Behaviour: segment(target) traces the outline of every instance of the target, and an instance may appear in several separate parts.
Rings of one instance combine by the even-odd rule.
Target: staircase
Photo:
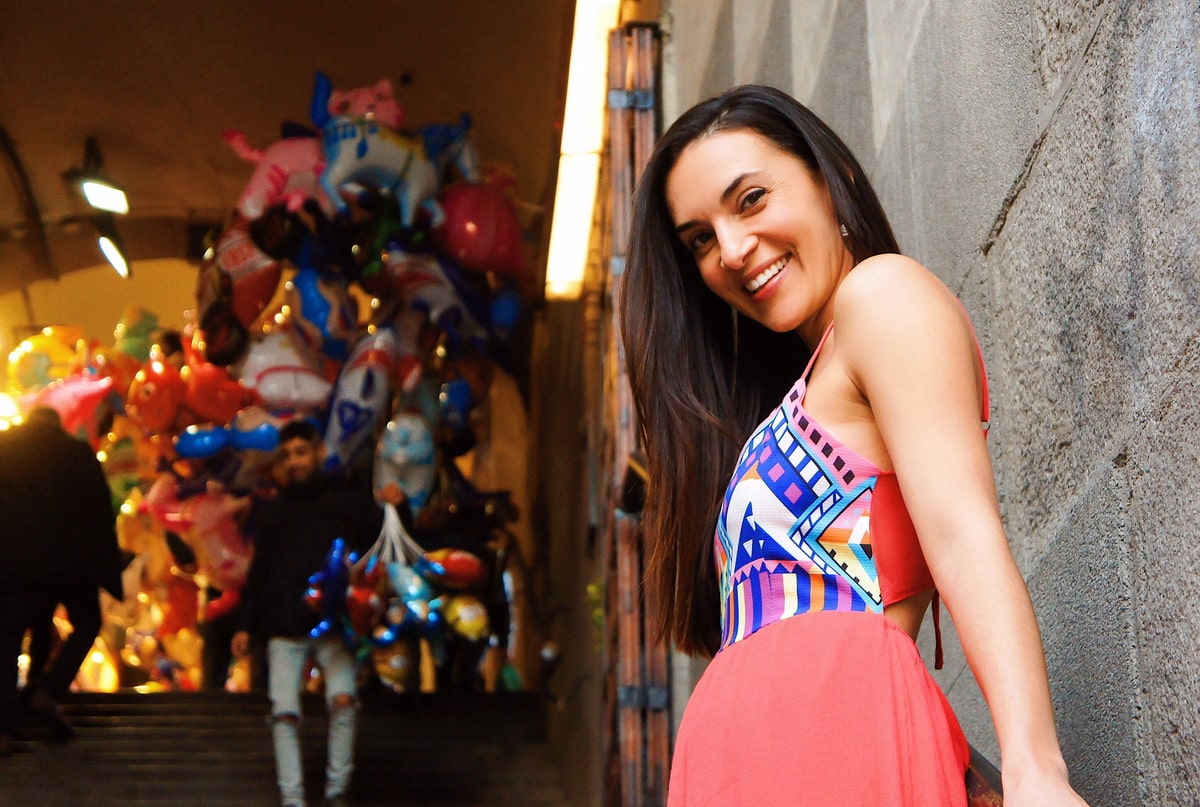
[[[73,694],[63,708],[75,725],[79,736],[67,745],[47,742],[48,734],[35,726],[27,730],[13,757],[0,760],[0,805],[278,805],[265,696],[206,692],[147,694]],[[402,695],[376,689],[364,694],[356,754],[357,768],[349,800],[356,805],[438,805],[490,805],[564,807],[569,805],[546,744],[544,707],[538,696],[525,693]],[[305,696],[303,734],[307,788],[311,804],[320,804],[324,765],[326,720],[322,700]]]

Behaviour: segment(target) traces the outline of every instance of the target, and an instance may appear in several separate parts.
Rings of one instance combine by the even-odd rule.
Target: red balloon
[[[436,577],[436,582],[448,588],[456,590],[465,590],[477,587],[485,581],[488,570],[481,559],[468,551],[454,548],[444,548],[424,553],[427,560],[440,565],[444,573]]]
[[[503,190],[491,183],[455,183],[444,188],[438,196],[445,217],[443,223],[433,230],[433,237],[440,250],[456,264],[469,270],[510,274],[521,272],[526,267],[521,229],[514,204]]]
[[[248,222],[239,216],[219,237],[215,246],[215,263],[230,280],[232,288],[231,310],[243,326],[249,327],[259,316],[271,299],[278,287],[282,273],[282,267],[280,263],[263,252],[250,237]]]
[[[186,386],[178,369],[166,361],[160,351],[152,352],[150,360],[136,374],[128,392],[125,403],[125,414],[137,425],[150,434],[166,432],[174,425],[186,392]]]
[[[232,378],[226,369],[205,360],[203,355],[188,343],[184,345],[187,364],[181,371],[181,377],[186,387],[183,403],[201,422],[223,425],[230,423],[240,410],[256,401],[257,395],[252,391],[242,387],[236,379]]]

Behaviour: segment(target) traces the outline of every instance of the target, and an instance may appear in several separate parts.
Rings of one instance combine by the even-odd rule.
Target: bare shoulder
[[[953,294],[937,276],[919,262],[901,254],[881,254],[869,258],[856,265],[839,287],[835,303],[835,317],[840,315],[870,314],[872,318],[887,316],[887,312],[909,311],[930,314],[939,309],[957,309],[957,301]]]
[[[918,352],[928,355],[974,355],[974,337],[965,311],[955,296],[936,275],[917,261],[901,255],[887,254],[871,257],[857,265],[840,285],[835,299],[834,314],[839,340],[850,364],[857,366],[860,361],[886,361],[894,363],[911,357]]]

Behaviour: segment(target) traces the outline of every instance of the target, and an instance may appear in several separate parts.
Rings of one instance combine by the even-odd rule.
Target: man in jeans
[[[322,669],[329,724],[325,800],[335,803],[345,797],[352,775],[357,712],[354,657],[336,632],[313,639],[310,634],[321,616],[304,602],[310,576],[321,569],[335,539],[343,538],[349,551],[364,552],[378,537],[384,516],[368,485],[354,486],[342,478],[323,475],[320,470],[324,452],[317,429],[307,420],[293,420],[281,428],[274,470],[280,494],[264,506],[256,534],[254,555],[245,588],[241,629],[233,636],[232,651],[241,658],[249,652],[251,632],[267,641],[268,687],[277,778],[284,806],[299,807],[305,804],[304,781],[299,735],[300,695],[305,664],[311,655]]]

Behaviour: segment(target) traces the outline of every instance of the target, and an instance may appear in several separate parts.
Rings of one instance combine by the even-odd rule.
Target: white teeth
[[[760,288],[780,272],[789,259],[789,255],[784,255],[764,271],[752,279],[744,287],[747,291],[752,293]]]

